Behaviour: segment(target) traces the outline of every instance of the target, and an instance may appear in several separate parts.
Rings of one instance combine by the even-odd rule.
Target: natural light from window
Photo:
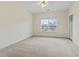
[[[41,19],[41,31],[44,32],[55,32],[56,31],[57,23],[58,25],[58,20],[56,19]]]

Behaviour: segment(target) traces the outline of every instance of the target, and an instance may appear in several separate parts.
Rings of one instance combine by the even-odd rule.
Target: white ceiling
[[[41,8],[39,4],[41,2],[39,1],[19,1],[21,2],[16,2],[21,5],[33,13],[43,13],[47,12],[60,11],[68,10],[71,6],[73,2],[69,1],[48,1],[48,6],[45,8]]]

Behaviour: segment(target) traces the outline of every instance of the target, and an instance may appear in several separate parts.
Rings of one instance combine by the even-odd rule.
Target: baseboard
[[[31,38],[33,36],[30,36],[24,39],[18,40],[5,45],[2,47],[0,47],[0,49],[6,48],[11,45],[15,44],[23,40]]]
[[[33,37],[43,37],[54,38],[60,38],[69,39],[71,39],[66,37],[62,37],[50,36],[45,36],[37,35],[33,35]]]

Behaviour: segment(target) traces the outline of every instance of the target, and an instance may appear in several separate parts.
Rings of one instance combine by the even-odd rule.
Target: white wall
[[[72,38],[74,39],[72,39],[75,44],[79,45],[79,2],[75,2],[72,6],[72,7],[69,11],[69,15],[73,14],[73,35]]]
[[[34,14],[34,18],[33,27],[34,27],[33,31],[34,29],[33,34],[35,35],[42,36],[46,36],[59,37],[64,37],[68,38],[69,36],[68,22],[68,12],[66,11],[54,11],[56,12],[48,13],[44,13],[38,14]],[[41,32],[40,25],[40,20],[43,18],[57,18],[58,20],[57,32]]]
[[[15,3],[9,2],[0,2],[0,48],[2,48],[9,45],[24,39],[29,37],[32,36],[32,14],[28,11],[22,7],[20,6]]]

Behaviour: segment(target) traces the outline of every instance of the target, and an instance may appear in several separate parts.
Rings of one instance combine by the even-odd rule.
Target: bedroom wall
[[[22,40],[23,40],[31,36],[32,36],[32,14],[27,10],[20,6],[15,3],[9,2],[0,2],[0,48],[3,48],[9,45],[19,41]]]
[[[55,12],[47,13],[39,13],[41,14],[37,13],[39,14],[34,14],[33,19],[34,17],[33,24],[33,28],[34,26],[33,32],[34,36],[45,36],[58,37],[62,37],[69,38],[69,33],[68,20],[68,12],[66,11],[53,11]],[[41,25],[40,24],[41,19],[43,19],[44,18],[57,18],[58,20],[57,31],[55,32],[42,32],[40,28]]]
[[[75,44],[79,46],[79,2],[75,2],[72,6],[69,11],[69,15],[72,15],[73,13],[73,33],[72,40]]]

